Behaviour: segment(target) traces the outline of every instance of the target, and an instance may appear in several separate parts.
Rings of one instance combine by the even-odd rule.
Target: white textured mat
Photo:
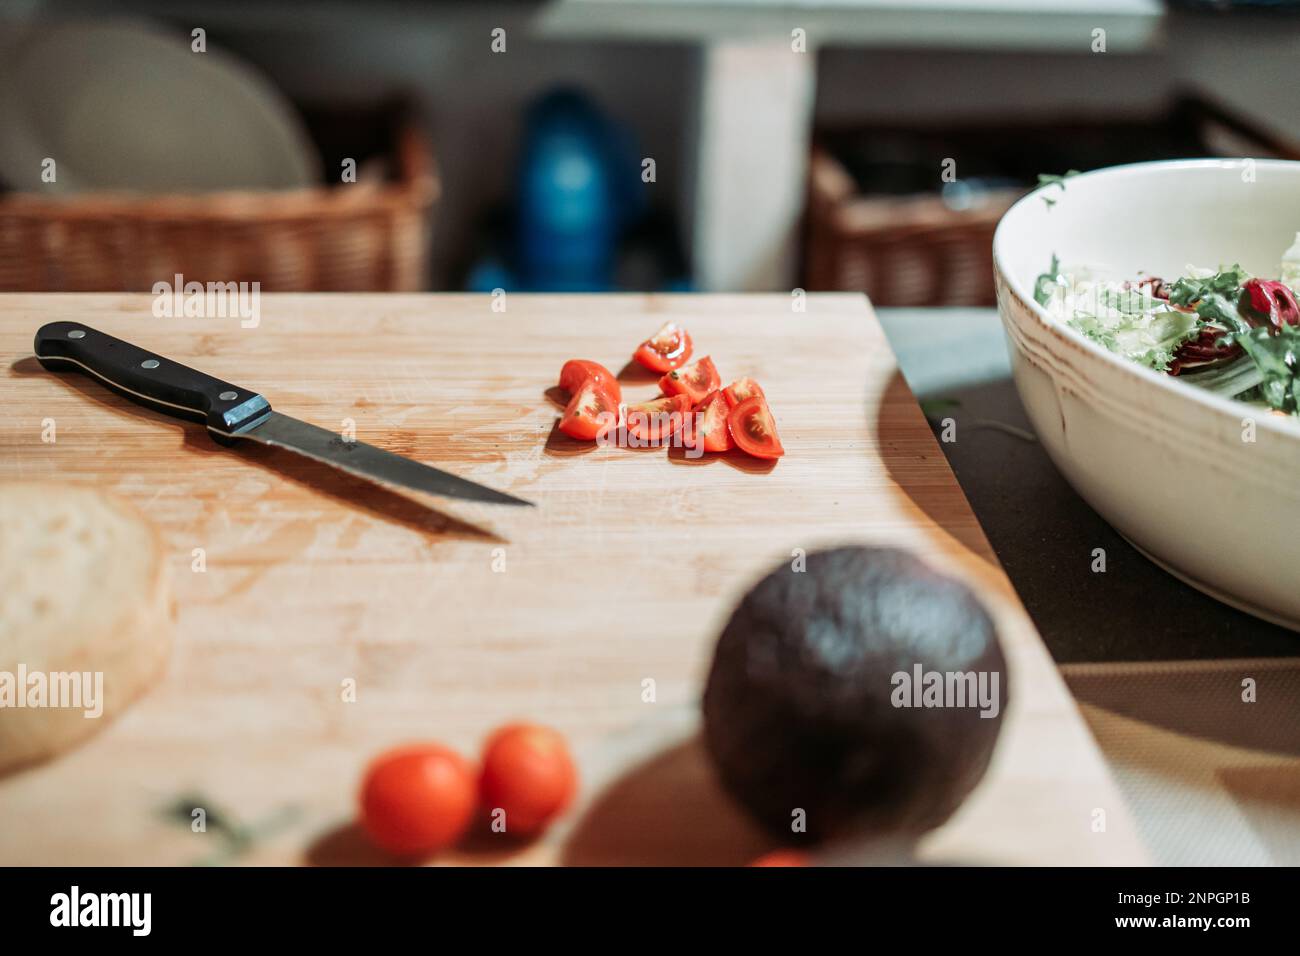
[[[1060,669],[1100,744],[1155,862],[1164,865],[1300,865],[1300,659],[1256,659],[1229,661],[1065,665]]]

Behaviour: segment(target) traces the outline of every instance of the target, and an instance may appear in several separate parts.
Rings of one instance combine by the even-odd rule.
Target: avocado
[[[912,555],[895,549],[844,547],[807,554],[803,567],[797,560],[773,570],[741,599],[718,641],[703,699],[704,741],[725,788],[767,828],[788,838],[818,840],[850,833],[914,837],[946,821],[985,774],[1008,698],[1005,661],[992,620],[968,587],[937,573]]]

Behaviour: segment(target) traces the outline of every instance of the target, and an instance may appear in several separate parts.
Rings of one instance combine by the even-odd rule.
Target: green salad
[[[1104,278],[1087,268],[1064,269],[1054,255],[1048,270],[1038,278],[1033,296],[1050,314],[1093,341],[1137,363],[1224,395],[1293,415],[1300,411],[1300,363],[1300,233],[1294,245],[1282,255],[1277,280],[1254,277],[1237,265],[1212,270],[1189,267],[1173,281],[1148,275],[1120,280]]]

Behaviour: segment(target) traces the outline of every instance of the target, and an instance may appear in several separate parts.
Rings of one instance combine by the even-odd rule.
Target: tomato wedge
[[[616,402],[621,401],[621,388],[614,374],[601,364],[588,360],[574,359],[565,363],[560,373],[559,386],[572,394],[577,392],[587,378],[593,378],[603,383],[608,393]]]
[[[634,359],[644,367],[656,372],[664,373],[680,367],[689,360],[693,347],[691,337],[685,329],[672,322],[663,325],[656,334],[641,344],[633,355]]]
[[[686,395],[663,396],[648,402],[628,406],[626,417],[627,432],[645,445],[655,445],[668,440],[681,429],[691,411],[691,405]]]
[[[729,407],[734,408],[750,398],[758,397],[765,400],[764,392],[755,380],[748,377],[744,377],[735,381],[726,387],[724,394]]]
[[[796,849],[778,849],[763,855],[748,864],[751,867],[806,867],[811,865],[809,854]]]
[[[723,394],[719,389],[710,393],[697,408],[698,437],[702,439],[704,452],[726,452],[735,446],[729,430],[728,421],[729,407]]]
[[[597,440],[617,426],[619,403],[610,393],[602,381],[590,377],[585,379],[573,396],[563,412],[559,428],[566,434],[578,440]]]
[[[686,394],[693,408],[712,392],[720,387],[720,377],[710,357],[705,356],[690,364],[668,372],[659,381],[660,389],[667,395]]]
[[[731,410],[728,420],[730,432],[737,445],[744,451],[752,456],[765,459],[775,459],[784,455],[784,449],[777,434],[773,418],[764,398],[759,395],[745,400]]]

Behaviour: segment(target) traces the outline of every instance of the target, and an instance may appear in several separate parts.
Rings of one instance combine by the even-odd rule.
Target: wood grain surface
[[[584,781],[579,805],[541,841],[523,846],[483,833],[438,863],[738,864],[773,846],[719,792],[697,739],[699,697],[715,639],[741,593],[795,550],[852,542],[905,547],[974,587],[996,617],[1010,661],[1012,702],[990,774],[956,817],[922,844],[925,859],[1041,863],[1143,863],[1146,858],[1130,817],[1064,685],[989,548],[863,297],[813,294],[799,313],[788,296],[510,296],[502,313],[484,296],[263,295],[256,329],[227,318],[155,318],[144,295],[0,296],[0,477],[93,483],[129,498],[158,525],[170,554],[177,610],[174,654],[164,680],[128,713],[72,754],[0,780],[0,864],[183,864],[225,859],[254,864],[382,863],[351,824],[359,776],[368,758],[393,743],[436,738],[473,754],[492,727],[519,717],[555,725],[571,739]],[[30,355],[35,328],[56,318],[76,319],[262,394],[280,411],[335,430],[354,420],[357,437],[537,502],[534,510],[422,499],[374,486],[277,449],[217,447],[202,429],[129,404],[82,375],[45,373]],[[619,371],[637,343],[670,317],[684,323],[727,379],[751,374],[764,384],[788,454],[773,469],[736,455],[691,462],[679,452],[581,447],[557,432],[552,388],[564,359],[588,357]],[[247,851],[228,858],[219,826],[198,834],[167,809],[199,806],[265,832]],[[628,372],[624,400],[657,394],[652,378]],[[41,441],[45,420],[55,420],[57,442]],[[356,681],[356,702],[343,700],[346,681]]]

